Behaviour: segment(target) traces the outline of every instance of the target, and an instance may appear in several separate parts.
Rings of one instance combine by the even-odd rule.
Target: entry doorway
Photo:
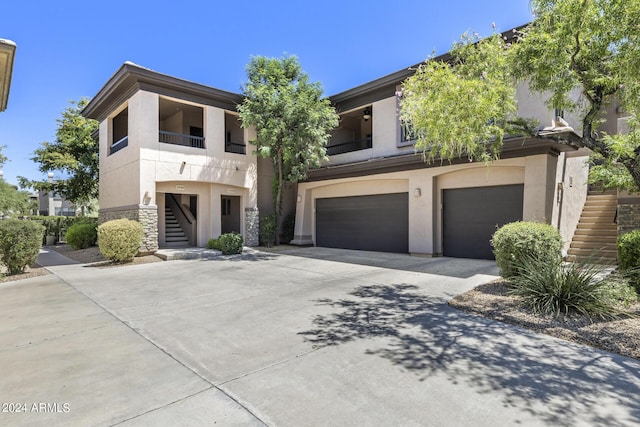
[[[240,196],[225,196],[221,196],[221,233],[224,234],[234,232],[241,233],[240,221],[241,217],[240,212]]]

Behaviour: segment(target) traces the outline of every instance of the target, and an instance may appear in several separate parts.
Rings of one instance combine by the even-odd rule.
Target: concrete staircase
[[[185,233],[182,229],[173,211],[169,207],[165,207],[165,247],[182,247],[189,246],[189,242],[188,238]]]
[[[608,191],[590,190],[568,252],[568,260],[573,261],[582,261],[590,257],[592,262],[606,264],[617,264],[616,242],[617,238],[617,226],[614,222],[617,206],[617,194],[616,190]]]

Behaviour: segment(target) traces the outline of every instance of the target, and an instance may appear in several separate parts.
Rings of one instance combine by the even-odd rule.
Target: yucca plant
[[[517,273],[512,279],[512,294],[521,297],[524,305],[536,313],[557,317],[578,314],[593,318],[614,318],[625,315],[624,306],[628,306],[637,299],[635,292],[624,280],[613,280],[605,274],[606,267],[592,263],[590,259],[581,262],[571,263],[543,261],[530,257],[525,257],[516,265]]]

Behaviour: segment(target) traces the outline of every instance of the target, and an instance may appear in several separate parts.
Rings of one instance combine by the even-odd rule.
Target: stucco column
[[[523,221],[536,221],[549,223],[552,218],[555,189],[555,180],[557,164],[557,157],[544,154],[526,157],[525,162],[524,192],[523,209]]]
[[[313,218],[313,207],[312,192],[311,190],[307,190],[305,184],[299,184],[298,189],[296,213],[294,236],[294,239],[289,243],[295,245],[313,245],[313,228],[312,224]]]

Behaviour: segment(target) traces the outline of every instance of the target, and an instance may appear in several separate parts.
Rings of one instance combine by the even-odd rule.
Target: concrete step
[[[573,255],[590,256],[596,257],[617,258],[617,251],[614,249],[604,249],[582,248],[569,248],[568,253],[569,255]]]
[[[617,232],[617,226],[615,230],[606,228],[595,229],[587,228],[578,228],[575,233],[573,237],[574,239],[582,237],[611,237],[615,239],[618,239]]]
[[[574,238],[571,243],[571,247],[593,247],[591,246],[600,247],[606,246],[609,247],[616,247],[616,239],[605,239],[607,240],[599,239],[576,239]]]
[[[183,247],[187,247],[189,246],[188,242],[180,241],[182,242],[166,242],[165,247],[172,248]],[[167,259],[166,257],[165,260]]]
[[[186,239],[186,236],[184,232],[180,231],[176,232],[169,232],[165,233],[165,237],[168,238],[181,238]]]
[[[611,243],[593,242],[580,242],[572,241],[570,248],[579,249],[587,249],[591,250],[595,249],[600,250],[616,250],[615,242]]]

